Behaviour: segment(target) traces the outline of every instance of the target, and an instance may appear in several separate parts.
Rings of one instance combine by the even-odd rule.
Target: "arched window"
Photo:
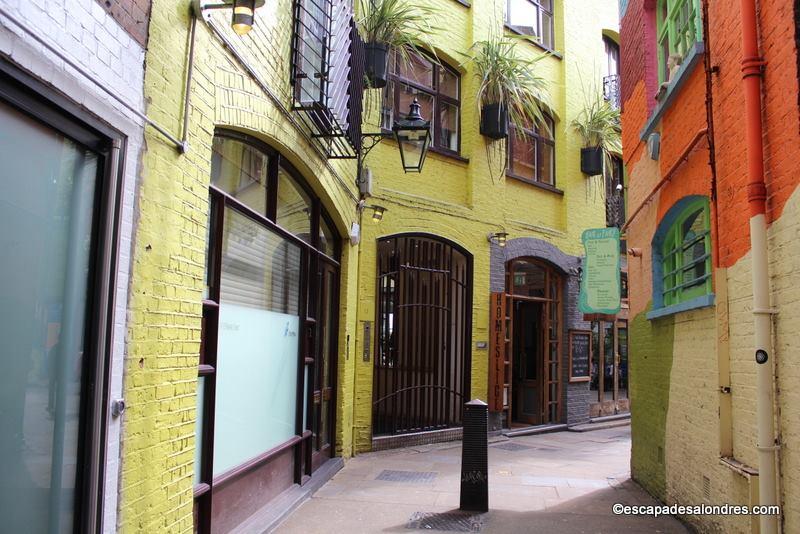
[[[458,154],[460,150],[460,80],[458,72],[443,64],[439,64],[424,56],[409,52],[411,60],[405,63],[396,53],[390,62],[390,68],[383,109],[382,124],[383,129],[391,129],[394,120],[405,117],[414,98],[418,98],[421,108],[421,115],[433,125],[433,147],[449,153]]]
[[[693,196],[684,198],[669,210],[662,220],[653,240],[653,308],[665,311],[676,311],[704,305],[709,305],[713,302],[710,222],[709,203],[707,197]]]
[[[206,282],[202,305],[203,314],[198,381],[197,454],[195,460],[195,500],[203,531],[227,531],[254,511],[231,505],[231,493],[215,490],[230,479],[232,486],[269,469],[271,487],[284,489],[299,472],[308,475],[334,453],[339,261],[339,242],[332,222],[314,191],[290,162],[277,151],[257,139],[236,132],[220,131],[213,138],[206,245]],[[218,507],[223,513],[209,513]]]

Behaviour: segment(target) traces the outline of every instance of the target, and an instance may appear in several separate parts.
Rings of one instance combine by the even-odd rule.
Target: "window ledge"
[[[656,106],[647,122],[640,133],[640,139],[645,140],[655,129],[664,114],[676,98],[682,88],[688,80],[691,73],[699,62],[700,63],[705,50],[704,42],[696,42],[692,50],[687,54],[674,78],[669,83],[666,90],[666,93],[662,99]]]
[[[506,174],[507,177],[524,183],[562,196],[564,195],[564,191],[554,186],[547,184],[524,178],[507,171]]]
[[[683,302],[649,311],[646,316],[648,320],[651,320],[660,318],[691,310],[709,307],[715,304],[715,294],[708,294]]]
[[[430,145],[428,149],[428,153],[454,160],[460,163],[467,164],[470,162],[469,158],[462,156],[458,153],[446,150]],[[393,132],[384,128],[381,128],[381,132],[388,135],[384,139],[384,141],[388,141],[391,145],[397,147],[397,142],[393,136]]]
[[[529,43],[547,53],[551,56],[560,60],[563,59],[562,54],[536,41],[531,39],[532,40],[528,40]],[[520,31],[512,25],[505,23],[505,29],[517,35],[531,37],[535,37]]]
[[[752,467],[731,457],[724,457],[720,457],[720,464],[747,478],[758,476],[758,469]]]
[[[434,146],[430,146],[428,150],[430,154],[435,154],[438,156],[455,160],[461,163],[468,164],[470,160],[468,158],[464,157],[457,153],[443,150]]]

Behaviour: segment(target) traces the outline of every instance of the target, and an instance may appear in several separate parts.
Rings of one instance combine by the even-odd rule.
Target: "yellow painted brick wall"
[[[128,407],[124,420],[119,528],[124,532],[190,532],[192,528],[192,483],[195,446],[195,414],[202,292],[204,285],[206,227],[212,139],[215,127],[230,127],[262,139],[290,159],[322,199],[341,236],[345,236],[355,216],[354,161],[329,163],[314,150],[291,122],[291,115],[280,108],[289,106],[289,80],[288,76],[290,1],[269,2],[258,13],[255,29],[242,39],[230,31],[226,15],[214,20],[257,71],[277,100],[278,104],[248,76],[203,23],[198,23],[190,111],[189,152],[182,156],[160,135],[148,128],[137,203],[137,223],[131,289],[130,315],[125,372],[125,396]],[[181,130],[188,30],[190,22],[189,1],[157,0],[153,2],[145,85],[148,115],[177,136]],[[349,416],[352,406],[352,346],[347,340],[354,335],[357,250],[344,245],[342,256],[339,383],[337,449],[350,452]]]
[[[674,328],[673,359],[669,380],[670,390],[666,426],[665,464],[666,472],[666,500],[668,504],[749,504],[748,480],[720,464],[719,457],[718,376],[716,354],[716,313],[713,307],[675,315]],[[703,532],[749,533],[749,521],[738,516],[696,516],[690,518],[691,522],[700,526]],[[689,462],[693,468],[686,469]]]
[[[800,532],[800,391],[797,386],[800,381],[800,352],[798,352],[797,333],[800,328],[800,258],[797,251],[797,236],[800,229],[800,191],[795,191],[787,202],[780,218],[772,223],[768,230],[769,266],[772,305],[779,311],[774,317],[773,334],[773,349],[778,379],[777,400],[779,411],[776,428],[781,437],[780,463],[784,532]],[[734,455],[741,460],[757,468],[755,398],[756,371],[753,353],[753,330],[751,257],[749,253],[728,270],[731,317],[731,360],[732,374]]]
[[[432,38],[438,57],[461,72],[461,154],[469,163],[430,152],[421,174],[403,174],[396,144],[387,140],[370,152],[366,165],[373,171],[375,198],[370,201],[388,208],[382,222],[376,224],[365,216],[362,239],[358,299],[358,352],[364,344],[361,321],[375,321],[376,239],[401,232],[427,232],[455,241],[474,256],[471,396],[486,400],[488,384],[488,350],[474,348],[477,341],[488,341],[489,276],[490,272],[488,233],[505,229],[512,238],[531,236],[549,241],[568,254],[581,255],[580,235],[585,228],[605,226],[604,199],[596,193],[580,170],[580,141],[569,126],[586,101],[585,91],[602,91],[601,66],[606,59],[601,31],[617,29],[617,1],[556,0],[556,55],[539,62],[540,73],[549,81],[549,98],[556,121],[556,185],[565,192],[561,195],[504,177],[505,142],[488,143],[479,133],[476,82],[471,71],[464,69],[462,52],[476,42],[503,31],[505,0],[482,0],[467,8],[451,0],[434,0],[429,4],[440,12],[432,23],[447,30]],[[360,357],[356,359],[356,399],[355,420],[356,450],[371,449],[372,362],[363,362]],[[516,48],[522,56],[533,57],[542,53],[542,48],[521,41]],[[365,132],[379,129],[378,106],[373,106],[373,113],[366,118]]]
[[[276,147],[302,172],[334,218],[341,237],[355,219],[355,162],[326,162],[291,123],[289,77],[291,0],[275,0],[258,10],[254,30],[242,38],[228,30],[228,12],[214,14],[212,22],[222,29],[269,89],[269,95],[245,72],[203,23],[198,25],[190,110],[189,153],[181,155],[155,131],[148,129],[138,200],[124,392],[130,409],[125,414],[119,523],[123,532],[189,532],[192,527],[192,487],[197,370],[204,268],[208,186],[213,132],[216,127],[228,127],[248,133]],[[460,243],[474,255],[473,342],[488,339],[489,248],[485,235],[504,227],[513,237],[530,236],[545,238],[572,255],[580,252],[579,235],[585,227],[604,226],[603,199],[592,197],[578,168],[579,144],[567,127],[583,98],[576,81],[577,65],[603,61],[602,29],[616,27],[616,4],[613,0],[557,2],[556,46],[563,57],[544,60],[543,71],[551,81],[551,98],[557,118],[557,181],[566,194],[561,196],[505,180],[498,167],[489,169],[485,139],[479,135],[474,81],[468,72],[463,74],[462,145],[469,164],[431,155],[421,176],[398,173],[399,157],[391,141],[375,149],[368,160],[376,175],[376,200],[390,209],[380,226],[365,217],[361,248],[343,244],[341,284],[336,448],[343,455],[352,454],[354,436],[360,450],[368,449],[371,435],[372,367],[361,358],[361,320],[374,320],[375,240],[382,235],[417,230],[437,234]],[[145,86],[148,116],[178,135],[181,130],[190,1],[154,0],[152,11]],[[441,13],[436,23],[449,29],[435,40],[440,53],[454,65],[462,59],[458,51],[502,28],[502,0],[476,3],[469,10],[451,0],[434,0]],[[486,351],[473,350],[472,395],[485,398],[487,383]],[[541,53],[533,44],[519,44],[525,54]],[[375,127],[375,115],[364,131]]]

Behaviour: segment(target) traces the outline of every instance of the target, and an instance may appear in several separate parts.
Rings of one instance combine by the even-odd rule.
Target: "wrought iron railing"
[[[615,75],[611,75],[603,77],[603,92],[605,100],[609,101],[616,109],[619,109],[621,104],[620,91],[620,76],[616,73]]]
[[[359,66],[363,71],[363,59],[360,63],[355,60],[358,36],[354,29],[352,8],[347,0],[295,0],[292,46],[292,62],[293,108],[314,140],[330,159],[356,158],[360,136],[362,85],[363,74],[358,76]]]

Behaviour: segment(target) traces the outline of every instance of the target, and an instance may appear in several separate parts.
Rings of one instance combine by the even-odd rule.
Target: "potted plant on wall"
[[[360,35],[365,43],[365,87],[370,88],[384,88],[387,82],[388,61],[392,50],[396,51],[401,61],[408,62],[410,52],[419,53],[421,49],[433,50],[425,36],[430,34],[435,30],[428,22],[435,12],[432,8],[424,5],[413,5],[404,0],[359,0],[356,24]]]
[[[584,108],[571,123],[572,128],[582,139],[583,146],[581,150],[581,171],[590,176],[603,175],[604,168],[611,169],[611,157],[622,154],[621,136],[620,111],[598,93],[595,98],[585,104]]]
[[[547,54],[540,55],[532,59],[523,59],[515,53],[516,38],[494,36],[488,40],[476,42],[470,49],[465,64],[471,64],[478,82],[477,98],[480,109],[480,133],[492,139],[507,138],[509,123],[519,130],[536,125],[544,125],[542,108],[547,88],[547,81],[537,74],[536,64]]]

